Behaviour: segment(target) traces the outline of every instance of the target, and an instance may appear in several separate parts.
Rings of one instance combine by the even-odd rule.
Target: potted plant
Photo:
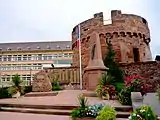
[[[138,75],[130,75],[132,76],[127,76],[125,79],[125,85],[124,87],[118,95],[118,98],[120,102],[124,105],[131,105],[131,92],[141,92],[142,96],[143,96],[147,93],[151,91],[152,91],[153,87],[152,85],[146,82],[144,78]]]
[[[23,86],[20,85],[24,82],[19,78],[21,77],[17,74],[13,76],[15,77],[12,78],[12,83],[11,87],[8,88],[8,92],[12,97],[16,97],[16,98],[20,97],[23,92]]]
[[[129,117],[129,120],[157,120],[157,117],[150,106],[144,105],[142,106],[134,111],[133,111]]]
[[[101,109],[103,110],[100,110],[97,117],[96,116],[96,120],[116,120],[116,117],[117,113],[113,107],[109,106],[106,106]]]
[[[104,106],[103,104],[88,105],[87,104],[87,98],[85,98],[85,97],[81,95],[81,96],[78,97],[80,107],[79,105],[79,107],[72,110],[71,114],[72,120],[93,120],[97,117],[98,113]]]
[[[82,95],[78,96],[79,105],[81,105],[79,107],[72,110],[71,115],[71,116],[73,120],[78,120],[76,119],[86,117],[86,112],[88,107],[87,104],[87,98]]]
[[[107,100],[112,99],[114,98],[116,94],[116,90],[114,86],[110,84],[113,79],[113,77],[109,75],[106,74],[108,73],[104,73],[101,78],[100,81],[99,85],[97,86],[96,91],[97,95],[103,99],[109,99]]]

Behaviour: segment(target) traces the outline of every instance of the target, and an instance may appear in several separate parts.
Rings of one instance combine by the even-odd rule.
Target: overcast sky
[[[104,12],[104,18],[109,20],[110,16],[110,11],[113,9],[118,9],[122,10],[122,13],[129,13],[136,14],[142,16],[148,20],[150,28],[152,40],[151,44],[151,48],[153,57],[160,52],[160,42],[157,41],[160,39],[160,32],[158,28],[160,25],[159,23],[160,19],[160,14],[157,12],[160,11],[160,0],[0,0],[0,42],[15,42],[38,41],[60,41],[65,40],[63,41],[71,40],[71,32],[73,27],[80,22],[92,17],[94,13],[100,12]]]

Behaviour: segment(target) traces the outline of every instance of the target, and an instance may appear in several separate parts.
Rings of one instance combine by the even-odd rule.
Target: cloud
[[[155,13],[155,5],[158,0],[153,1],[149,0],[77,0],[22,0],[0,0],[0,38],[1,42],[7,42],[30,41],[42,41],[47,40],[45,41],[51,40],[55,41],[60,40],[71,40],[71,33],[72,29],[76,24],[92,17],[94,13],[104,12],[104,18],[109,20],[110,16],[110,11],[113,9],[117,9],[122,10],[123,13],[128,13],[137,14],[146,18],[148,21],[151,28],[151,35],[154,40],[151,45],[154,48],[155,45],[157,45],[155,41],[159,41],[157,36],[159,33],[154,31],[159,30],[157,30],[157,26],[158,25],[154,24],[159,22],[154,20],[155,16],[158,16],[158,13]],[[155,50],[156,49],[152,49],[155,55]]]

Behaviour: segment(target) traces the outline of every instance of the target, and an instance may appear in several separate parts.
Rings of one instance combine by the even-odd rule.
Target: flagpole
[[[80,77],[80,88],[82,91],[83,87],[82,74],[82,63],[81,50],[81,32],[80,25],[79,23],[78,28],[79,34],[78,32],[79,36],[79,42],[78,40],[79,44],[78,42],[79,50],[79,60],[80,72],[79,71]]]

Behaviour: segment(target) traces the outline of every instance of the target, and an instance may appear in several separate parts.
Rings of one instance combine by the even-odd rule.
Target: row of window
[[[3,75],[5,76],[1,76],[1,80],[2,82],[9,81],[7,82],[11,81],[14,76],[10,75]],[[21,80],[26,81],[30,81],[32,77],[32,81],[34,76],[35,75],[20,75]]]
[[[21,65],[20,64],[18,65],[14,64],[16,65],[4,65],[0,66],[0,70],[32,70],[30,69],[35,70],[43,69],[42,68],[42,64],[31,64],[23,65],[25,64]]]
[[[1,54],[0,59],[0,61],[20,61],[35,60],[51,60],[55,58],[64,58],[62,57],[67,58],[71,58],[72,57],[72,53],[66,53],[62,54],[44,54],[30,55],[32,54],[24,55],[4,55],[2,56]]]

